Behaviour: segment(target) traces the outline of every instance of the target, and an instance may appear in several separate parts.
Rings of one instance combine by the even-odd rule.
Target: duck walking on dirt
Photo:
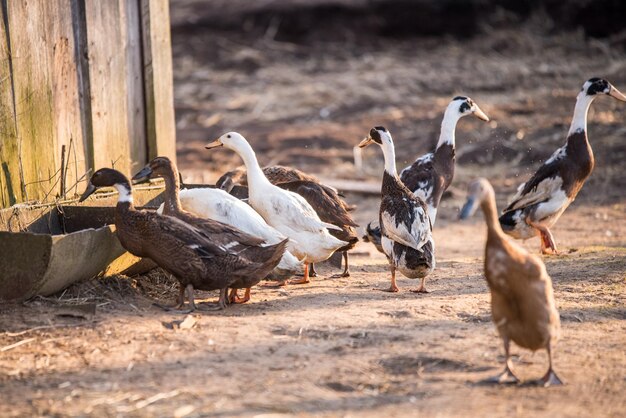
[[[257,284],[266,276],[265,271],[269,272],[277,266],[276,260],[282,258],[287,240],[271,245],[264,245],[264,239],[251,235],[224,223],[212,219],[202,218],[184,210],[179,199],[179,191],[180,187],[178,171],[174,163],[168,157],[156,157],[134,176],[133,180],[137,181],[145,178],[160,177],[164,178],[166,186],[164,208],[163,213],[177,218],[199,229],[213,241],[229,251],[249,260],[254,260],[259,268],[257,273],[246,276],[237,275],[237,279],[230,284],[231,292],[228,299],[232,303],[244,303],[249,300],[251,287]],[[244,299],[238,297],[236,290],[246,288]]]
[[[382,234],[381,245],[390,263],[391,275],[391,285],[388,291],[393,292],[398,292],[395,275],[397,270],[410,279],[421,278],[420,287],[412,292],[421,293],[427,293],[425,286],[426,277],[435,268],[434,243],[426,203],[410,191],[401,181],[397,174],[395,159],[395,150],[391,135],[387,129],[380,126],[371,129],[368,137],[359,143],[359,147],[363,148],[372,143],[378,144],[383,150],[385,165],[383,175],[381,192],[382,196],[379,213],[379,220]]]
[[[591,104],[598,94],[605,94],[621,101],[626,101],[626,97],[606,80],[598,78],[592,78],[585,82],[577,98],[573,117],[565,145],[555,151],[552,155],[527,182],[520,185],[516,194],[500,216],[499,221],[505,233],[517,239],[527,239],[539,235],[541,239],[541,253],[546,254],[558,254],[557,247],[550,229],[574,200],[594,168],[594,158],[587,134],[587,115]]]
[[[471,115],[483,121],[489,121],[489,118],[471,98],[463,96],[457,96],[450,102],[445,111],[441,125],[440,136],[434,151],[418,157],[415,162],[403,169],[400,174],[401,181],[417,196],[427,204],[429,217],[431,224],[435,225],[438,207],[443,194],[448,188],[453,180],[455,168],[455,133],[458,122],[463,117]],[[376,242],[380,242],[380,227],[369,224],[364,237],[365,242],[372,242],[376,247]]]
[[[265,220],[268,224],[278,230],[290,239],[288,250],[299,259],[305,261],[304,278],[289,282],[294,284],[309,283],[309,264],[326,260],[337,250],[346,246],[347,242],[337,239],[329,233],[328,229],[340,230],[341,228],[321,220],[309,203],[301,196],[297,194],[273,185],[264,174],[259,164],[253,149],[241,134],[234,132],[229,132],[207,145],[207,149],[224,146],[236,152],[243,160],[247,170],[247,179],[249,187],[249,203]]]
[[[488,381],[496,383],[519,383],[519,378],[511,371],[510,350],[510,341],[530,350],[547,349],[549,361],[548,371],[538,382],[544,386],[563,384],[553,369],[552,354],[560,329],[560,321],[553,294],[552,282],[541,259],[527,251],[505,235],[498,222],[494,191],[490,183],[485,179],[478,179],[470,184],[467,201],[460,214],[461,219],[469,218],[480,205],[484,214],[487,227],[487,240],[485,249],[484,264],[485,275],[491,294],[492,319],[504,343],[505,357],[505,368],[502,373]]]
[[[230,249],[240,244],[236,239],[225,245],[220,245],[219,237],[204,230],[193,226],[175,217],[134,209],[131,186],[127,178],[117,170],[104,168],[95,172],[91,178],[87,188],[80,200],[83,201],[100,187],[115,187],[119,194],[115,215],[116,234],[123,247],[131,253],[139,257],[148,257],[179,280],[180,286],[177,309],[184,305],[185,291],[189,302],[189,310],[182,312],[191,312],[197,308],[194,302],[194,289],[205,290],[221,290],[217,309],[223,309],[227,302],[227,289],[239,280],[256,275],[263,277],[278,263],[286,242],[274,247],[265,247],[268,254],[258,255],[262,261],[250,259]]]

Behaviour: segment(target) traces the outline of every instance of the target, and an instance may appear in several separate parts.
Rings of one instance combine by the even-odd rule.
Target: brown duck
[[[547,349],[549,361],[548,371],[539,382],[545,386],[563,384],[552,367],[552,351],[557,340],[560,327],[560,321],[553,294],[552,282],[541,259],[527,251],[505,235],[498,221],[494,190],[486,179],[478,179],[469,185],[468,199],[461,212],[461,220],[470,216],[481,206],[487,225],[487,238],[484,263],[485,276],[491,293],[492,318],[503,341],[505,352],[505,368],[503,372],[489,381],[499,383],[516,383],[520,381],[512,371],[509,351],[510,341],[530,350]]]
[[[184,306],[185,291],[189,302],[189,310],[183,312],[191,312],[197,308],[194,302],[194,289],[205,290],[220,290],[218,309],[223,309],[226,305],[226,295],[228,287],[238,281],[257,274],[262,277],[266,274],[266,265],[270,266],[268,271],[279,261],[280,255],[274,260],[267,256],[265,262],[252,261],[240,254],[234,252],[212,240],[212,235],[175,217],[134,209],[131,186],[127,178],[120,172],[112,169],[104,168],[95,172],[91,178],[87,188],[79,201],[83,201],[100,187],[115,187],[119,194],[115,217],[116,233],[123,247],[135,256],[151,258],[155,263],[178,279],[180,284],[180,290],[177,308]],[[281,253],[282,248],[276,249],[269,248],[267,252]],[[233,247],[239,243],[233,242]]]
[[[239,230],[227,224],[215,220],[199,217],[183,209],[179,197],[180,184],[178,170],[174,163],[168,157],[156,157],[132,178],[135,182],[147,178],[160,177],[164,178],[166,187],[163,213],[177,218],[199,229],[213,241],[229,251],[260,264],[259,272],[245,277],[241,276],[230,285],[231,291],[229,298],[230,303],[244,303],[250,299],[250,288],[259,283],[261,279],[267,275],[262,273],[273,270],[281,259],[288,239],[273,245],[261,246],[266,242],[262,239]],[[237,296],[237,289],[246,288],[244,299]]]

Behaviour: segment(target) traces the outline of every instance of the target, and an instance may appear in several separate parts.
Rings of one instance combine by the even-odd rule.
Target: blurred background
[[[532,171],[564,142],[578,91],[586,79],[599,75],[626,91],[626,2],[615,0],[534,1],[492,0],[233,0],[171,0],[178,161],[186,181],[213,183],[220,174],[241,164],[240,158],[228,150],[204,150],[205,142],[233,129],[248,137],[262,164],[287,164],[331,181],[336,178],[376,182],[380,181],[382,154],[375,146],[365,150],[363,170],[355,171],[352,149],[374,125],[385,125],[393,133],[400,169],[435,146],[444,110],[451,98],[458,94],[471,96],[492,119],[489,124],[469,117],[460,121],[457,130],[457,174],[452,191],[459,190],[477,174],[490,177],[503,200]],[[596,170],[578,198],[606,204],[622,199],[626,183],[621,173],[626,152],[625,104],[603,96],[594,103],[589,114],[589,135],[596,157]]]

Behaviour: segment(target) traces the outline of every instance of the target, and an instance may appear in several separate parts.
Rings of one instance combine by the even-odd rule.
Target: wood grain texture
[[[12,71],[15,99],[17,146],[24,184],[22,200],[46,200],[60,195],[60,180],[62,175],[66,176],[65,184],[74,185],[77,178],[83,175],[86,169],[83,140],[78,106],[79,96],[76,68],[76,59],[71,12],[71,0],[53,0],[44,2],[7,2],[8,29],[12,58]],[[61,173],[61,149],[64,144],[66,148],[67,171]]]
[[[148,161],[148,152],[147,148],[143,69],[141,16],[140,9],[140,0],[126,0],[124,12],[126,46],[126,56],[128,68],[127,76],[128,94],[128,124],[130,147],[131,170],[134,173],[143,167]]]
[[[176,161],[175,133],[175,124],[173,102],[173,81],[169,11],[169,0],[141,0],[142,25],[143,29],[144,72],[146,112],[146,129],[148,144],[148,155],[149,159],[159,156],[168,156],[172,161]]]
[[[126,42],[123,18],[124,0],[105,1],[95,0],[85,0],[85,13],[87,32],[87,47],[88,51],[91,116],[93,132],[93,162],[95,170],[104,167],[112,167],[130,176],[130,152],[128,123],[127,82]]]
[[[17,136],[14,111],[11,62],[11,57],[5,22],[6,0],[0,9],[0,207],[10,206],[23,199],[20,184],[20,171]]]

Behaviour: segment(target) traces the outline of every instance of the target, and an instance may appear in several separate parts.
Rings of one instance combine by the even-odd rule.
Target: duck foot
[[[250,299],[250,288],[246,288],[244,297],[242,298],[241,299],[238,295],[238,289],[237,289],[232,288],[229,297],[229,303],[234,304],[242,304],[248,302]]]
[[[302,277],[301,279],[297,279],[291,280],[287,283],[291,284],[305,284],[310,283],[310,280],[307,278],[309,277]]]
[[[561,380],[551,368],[542,378],[537,380],[533,382],[535,385],[546,387],[563,385],[564,384]]]
[[[393,285],[386,289],[376,289],[384,292],[395,293],[399,292],[399,288],[395,285]]]
[[[430,291],[425,288],[421,286],[419,288],[410,290],[410,292],[415,293],[426,294],[431,293]]]
[[[482,381],[483,383],[492,384],[516,384],[520,383],[520,380],[507,366],[503,372],[495,376],[487,378]]]
[[[281,281],[280,281],[269,283],[265,283],[259,284],[260,287],[267,288],[276,288],[283,287],[287,285],[287,281],[285,280]]]
[[[344,272],[340,274],[335,274],[329,277],[332,278],[341,278],[350,277],[350,272],[348,271],[349,272]]]
[[[208,306],[196,307],[193,297],[193,292],[188,293],[188,296],[190,304],[193,309],[197,309],[201,311],[217,311],[222,310],[226,308],[228,303],[227,288],[223,288],[225,289],[220,289],[220,295],[216,306],[212,304]]]

